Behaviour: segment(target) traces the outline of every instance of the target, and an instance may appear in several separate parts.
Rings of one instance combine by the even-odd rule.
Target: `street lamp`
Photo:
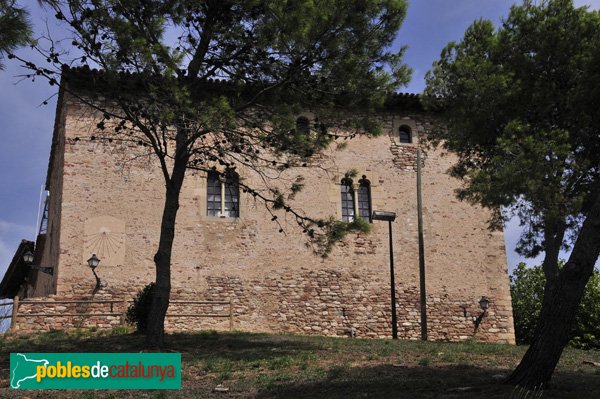
[[[23,255],[23,259],[26,264],[30,264],[33,262],[34,258],[34,256],[32,252],[30,251],[28,251]]]
[[[398,339],[397,324],[396,302],[395,293],[394,267],[393,256],[392,222],[396,219],[396,212],[378,211],[373,211],[372,216],[372,220],[388,221],[389,229],[389,240],[390,262],[390,276],[391,298],[392,322],[392,339]]]
[[[490,302],[487,296],[482,296],[478,303],[479,303],[480,307],[483,311],[477,316],[472,316],[472,320],[474,325],[474,333],[476,333],[479,327],[483,320],[487,315],[487,310],[489,307]],[[469,313],[467,311],[467,305],[462,305],[461,307],[463,310],[464,317],[469,317]]]
[[[480,300],[479,301],[480,306],[482,310],[486,311],[488,309],[489,305],[489,300],[486,296],[482,296]]]
[[[100,264],[100,259],[95,255],[97,254],[92,254],[92,255],[87,261],[88,266],[90,267],[95,277],[96,281],[96,289],[100,289],[102,287],[102,283],[95,271],[96,267]]]
[[[47,274],[52,275],[54,270],[52,267],[46,267],[38,265],[32,265],[34,258],[34,254],[30,251],[29,250],[23,254],[23,261],[28,265],[30,269],[37,270]]]
[[[477,317],[473,317],[474,328],[474,332],[477,332],[479,326],[483,320],[487,315],[487,310],[489,306],[489,300],[486,296],[482,296],[480,300],[479,301],[480,308],[483,310],[481,314],[480,313]]]

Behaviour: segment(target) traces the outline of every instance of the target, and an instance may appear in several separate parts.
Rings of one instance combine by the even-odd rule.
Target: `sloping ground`
[[[462,344],[409,341],[371,340],[240,333],[203,332],[196,334],[169,335],[165,351],[182,352],[183,389],[179,391],[16,391],[8,389],[9,353],[17,351],[32,352],[133,352],[143,350],[143,338],[136,335],[124,334],[122,330],[109,334],[99,334],[86,331],[77,331],[68,335],[60,331],[54,331],[34,337],[8,337],[0,340],[0,398],[256,398],[486,398],[525,398],[527,393],[495,382],[499,374],[507,374],[518,362],[526,348],[504,345],[466,343]],[[600,394],[600,366],[600,352],[566,349],[554,378],[552,387],[543,391],[542,398],[598,398]],[[216,392],[215,387],[220,384],[227,388],[228,392]]]

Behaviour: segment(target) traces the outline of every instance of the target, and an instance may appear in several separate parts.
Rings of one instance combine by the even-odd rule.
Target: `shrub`
[[[527,267],[525,263],[519,263],[510,277],[510,286],[513,308],[516,340],[518,344],[527,344],[531,343],[542,305],[545,277],[541,266]],[[576,319],[570,335],[569,345],[581,349],[600,349],[600,273],[597,269],[587,283],[581,303],[576,315]]]
[[[528,268],[525,263],[519,263],[510,276],[510,287],[512,302],[515,331],[515,336],[517,344],[527,344],[531,343],[536,325],[539,318],[543,296],[545,279],[542,268],[538,266],[532,268]]]
[[[147,330],[147,325],[148,317],[153,298],[155,283],[150,283],[143,288],[136,296],[127,311],[126,319],[128,323],[135,325],[137,333],[145,333]]]
[[[130,328],[125,326],[117,326],[111,329],[110,335],[122,335],[129,334],[130,332]]]

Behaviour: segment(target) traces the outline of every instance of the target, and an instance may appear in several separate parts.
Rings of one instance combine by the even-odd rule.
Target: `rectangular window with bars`
[[[218,172],[209,172],[207,179],[207,215],[216,217],[235,218],[239,217],[239,179],[237,175],[229,173],[225,179],[221,178]]]
[[[363,219],[367,221],[371,221],[371,209],[370,192],[370,188],[368,183],[360,183],[358,194],[358,208],[359,216]]]
[[[207,181],[207,215],[216,217],[220,216],[221,206],[221,183],[217,174],[215,173],[209,173]]]
[[[342,182],[340,186],[341,191],[342,213],[342,221],[346,222],[350,222],[354,220],[354,198],[352,189],[351,184],[346,183]]]
[[[224,208],[223,213],[225,217],[235,218],[239,217],[239,187],[237,178],[231,177],[225,182],[225,195]]]

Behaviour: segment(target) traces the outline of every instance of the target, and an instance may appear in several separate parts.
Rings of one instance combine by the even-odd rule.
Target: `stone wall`
[[[285,210],[273,211],[279,216],[276,223],[260,201],[241,192],[238,218],[207,217],[206,174],[189,172],[182,190],[172,260],[172,298],[190,300],[234,300],[235,329],[332,335],[354,334],[363,337],[389,337],[389,256],[387,223],[373,222],[370,234],[349,235],[333,249],[329,257],[323,260],[306,247],[307,237]],[[60,229],[46,243],[49,253],[56,254],[54,289],[55,299],[91,297],[95,280],[85,262],[95,250],[101,260],[97,272],[107,287],[95,294],[129,298],[155,277],[153,257],[157,247],[165,188],[156,160],[143,154],[147,149],[122,140],[97,140],[99,115],[66,94],[60,106],[63,121],[57,124],[50,188],[52,198],[60,198],[60,203],[51,202],[50,225]],[[456,159],[430,148],[424,155],[422,185],[427,286],[431,338],[458,341],[472,335],[472,322],[463,316],[461,304],[477,315],[477,302],[483,294],[493,300],[488,316],[477,334],[486,341],[514,342],[503,232],[487,232],[488,210],[458,201],[453,193],[460,183],[445,173]],[[333,146],[320,155],[317,167],[290,168],[271,182],[275,186],[290,182],[300,175],[305,176],[305,186],[288,205],[315,218],[341,217],[340,182],[346,172],[353,169],[370,181],[372,209],[397,212],[393,240],[397,287],[399,327],[403,338],[419,337],[418,254],[415,162],[420,140],[430,128],[430,116],[413,113],[380,114],[385,134],[375,138],[359,137],[348,141],[344,151]],[[168,328],[228,328],[227,320],[168,320]],[[260,188],[262,179],[251,169],[239,167],[239,174],[246,184]],[[408,125],[413,133],[413,144],[399,143],[398,127]]]
[[[330,270],[312,271],[300,268],[299,272],[289,272],[268,277],[264,280],[245,281],[239,278],[227,277],[211,277],[208,282],[208,290],[204,292],[180,289],[174,291],[166,322],[167,331],[194,331],[204,329],[229,330],[229,317],[184,317],[178,315],[229,315],[230,305],[226,303],[212,304],[178,304],[178,300],[231,302],[234,329],[249,331],[272,331],[316,335],[373,338],[391,338],[391,311],[389,285],[375,274],[365,276]],[[112,328],[123,324],[124,299],[130,300],[128,293],[103,289],[90,295],[82,295],[41,298],[36,301],[51,301],[43,304],[27,302],[21,304],[15,330],[18,333],[28,333],[40,330],[86,328]],[[514,337],[511,328],[511,307],[500,298],[491,298],[490,309],[476,334],[472,317],[481,314],[476,297],[457,298],[443,292],[427,296],[428,335],[431,340],[462,341],[476,337],[482,341],[511,343]],[[420,339],[420,313],[419,292],[417,287],[396,285],[396,294],[399,337],[403,339]],[[103,303],[85,304],[59,303],[76,300],[118,300],[115,304]],[[88,314],[92,317],[62,317],[27,316],[44,313],[49,315],[79,313]],[[265,314],[265,304],[279,303]],[[109,316],[93,316],[93,313],[114,312]],[[259,325],[254,321],[261,317],[265,324]],[[469,312],[465,318],[463,307]]]
[[[50,295],[45,297],[28,298],[20,303],[16,319],[13,323],[13,328],[11,332],[19,334],[53,330],[71,330],[81,328],[98,328],[103,329],[112,328],[124,324],[124,320],[122,316],[124,307],[122,303],[116,303],[112,305],[107,303],[70,303],[70,301],[90,301],[91,297]],[[116,299],[112,294],[101,294],[92,298],[97,301]],[[115,314],[108,316],[97,316],[93,314],[107,314],[111,311]],[[81,314],[84,316],[68,316],[71,314]]]
[[[17,334],[29,334],[42,331],[59,330],[67,331],[71,330],[92,328],[97,329],[110,329],[120,326],[130,326],[126,321],[126,312],[132,301],[132,297],[113,293],[103,289],[92,295],[49,296],[36,298],[29,298],[20,302],[18,314],[11,332]],[[215,303],[192,304],[186,303],[180,303],[176,301],[198,301],[198,298],[189,299],[174,297],[167,314],[165,327],[169,331],[194,331],[202,329],[210,329],[225,330],[230,329],[230,308],[229,299]],[[195,317],[185,317],[180,315],[195,315]]]

